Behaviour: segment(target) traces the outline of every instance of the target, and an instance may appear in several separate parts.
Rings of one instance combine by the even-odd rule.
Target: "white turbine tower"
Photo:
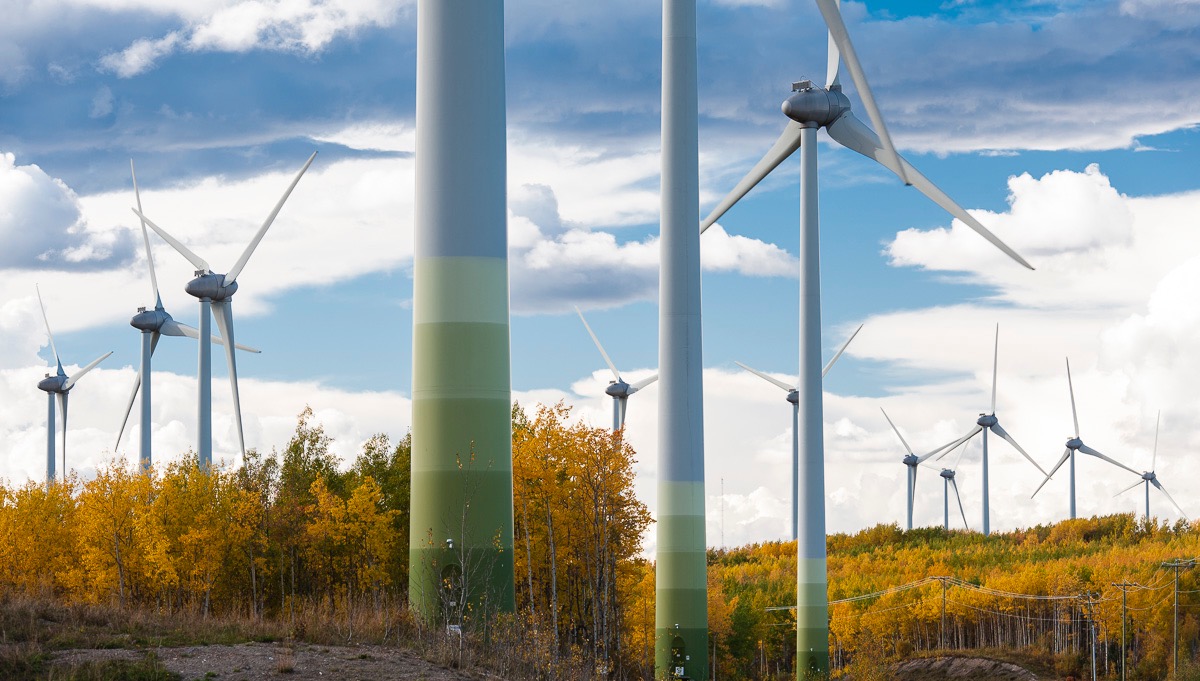
[[[829,674],[824,470],[820,368],[820,286],[817,187],[817,130],[823,126],[835,141],[885,166],[1025,267],[1032,267],[895,152],[844,24],[836,0],[817,0],[830,35],[827,87],[823,88],[806,79],[792,84],[794,94],[783,103],[783,113],[791,119],[773,147],[701,223],[701,231],[710,226],[749,191],[797,149],[801,150],[800,289],[800,388],[798,397],[800,404],[803,461],[800,488],[804,501],[798,545],[798,621],[797,626],[798,674]],[[838,75],[841,55],[845,57],[850,74],[878,135],[851,113],[849,99],[842,93]]]
[[[1075,454],[1078,452],[1095,457],[1140,476],[1137,471],[1101,453],[1085,444],[1081,438],[1068,357],[1066,364],[1075,435],[1066,441],[1066,448],[1062,456],[1031,496],[1031,499],[1041,490],[1054,474],[1066,461],[1070,460],[1069,505],[1071,519],[1076,518],[1076,493]]]
[[[112,353],[108,352],[70,376],[65,373],[61,360],[56,348],[39,289],[36,288],[39,304],[57,367],[55,375],[47,373],[44,379],[39,382],[37,387],[48,393],[47,450],[47,484],[52,483],[55,478],[55,406],[56,396],[62,421],[62,443],[61,447],[62,473],[65,478],[67,470],[66,461],[66,441],[68,421],[68,402],[69,392],[78,381]]]
[[[628,397],[658,380],[658,373],[631,384],[624,381],[615,365],[590,327],[577,305],[575,309],[591,338],[614,376],[614,381],[611,381],[605,392],[613,398],[613,432],[620,430],[624,426]]]
[[[798,502],[797,493],[799,469],[799,392],[798,387],[792,386],[769,375],[739,362],[734,361],[739,367],[756,375],[786,391],[787,395],[786,399],[792,406],[793,435],[792,440],[792,495],[791,536],[792,540],[797,540],[798,536],[797,524],[798,512]],[[861,323],[826,364],[822,370],[822,379],[826,376],[862,327]]]
[[[907,454],[903,457],[902,462],[907,468],[907,529],[912,531],[913,525],[914,501],[915,489],[917,478],[918,466],[928,459],[937,454],[937,450],[920,456],[915,455],[912,449],[885,411],[881,406],[881,411],[898,438],[903,445]],[[953,480],[953,470],[947,480]]]
[[[982,529],[985,536],[990,534],[989,476],[988,453],[988,434],[989,430],[1008,442],[1044,475],[1045,471],[1007,432],[1000,424],[996,414],[996,397],[998,362],[998,332],[999,328],[997,323],[995,337],[992,393],[990,412],[980,414],[975,427],[964,436],[942,447],[937,448],[934,453],[941,452],[937,459],[943,458],[952,449],[967,442],[975,436],[982,433],[982,486],[983,512]]]
[[[126,412],[114,448],[115,452],[121,440],[139,390],[142,394],[140,409],[140,467],[143,472],[148,471],[152,463],[151,450],[151,358],[162,335],[200,338],[197,329],[178,322],[164,309],[158,287],[146,223],[142,219],[141,226],[152,292],[155,302],[154,308],[139,307],[136,315],[131,319],[130,324],[141,331],[141,357],[139,369],[127,406]],[[131,158],[131,172],[138,212],[142,207],[133,162]],[[259,350],[238,344],[236,348],[258,354]],[[225,340],[218,336],[212,336],[212,340],[223,345]]]
[[[196,277],[186,285],[185,290],[200,300],[198,382],[199,401],[198,412],[198,455],[200,468],[209,468],[212,460],[211,408],[211,342],[210,319],[214,316],[221,335],[225,340],[226,356],[229,370],[235,420],[241,453],[245,453],[244,439],[234,351],[235,343],[231,298],[237,291],[237,278],[297,184],[317,155],[313,152],[293,180],[232,268],[225,274],[214,273],[208,262],[196,254],[136,209],[135,214],[197,268]]]
[[[1141,484],[1145,484],[1145,518],[1150,519],[1149,487],[1152,485],[1164,494],[1186,520],[1187,515],[1166,490],[1158,479],[1155,471],[1156,465],[1157,448],[1161,411],[1156,420],[1156,429],[1151,469],[1141,474],[1142,480],[1121,491],[1114,497],[1129,491]]]

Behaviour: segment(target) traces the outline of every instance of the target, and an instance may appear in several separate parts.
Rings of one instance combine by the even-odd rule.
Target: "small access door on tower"
[[[678,636],[674,636],[672,640],[670,653],[671,655],[671,679],[678,681],[692,681],[692,678],[686,674],[685,664],[691,659],[686,653],[684,640]]]

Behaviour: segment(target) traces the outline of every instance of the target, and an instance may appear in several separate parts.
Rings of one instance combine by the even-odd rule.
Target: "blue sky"
[[[1085,441],[1139,470],[1148,467],[1156,412],[1163,409],[1159,477],[1185,509],[1200,512],[1200,497],[1182,484],[1200,470],[1183,455],[1200,443],[1192,352],[1200,325],[1193,301],[1200,255],[1200,3],[1193,0],[846,2],[842,10],[900,153],[1039,268],[1025,273],[887,171],[821,137],[824,338],[831,349],[859,322],[867,326],[825,384],[830,528],[844,530],[903,519],[902,450],[878,410],[885,406],[916,449],[930,449],[968,429],[990,393],[991,331],[1001,323],[999,413],[1005,426],[1046,469],[1060,456],[1070,426],[1063,357],[1071,355]],[[69,465],[86,474],[110,455],[137,359],[138,339],[127,318],[150,297],[127,166],[135,159],[146,213],[221,268],[232,263],[307,154],[321,152],[242,275],[236,300],[238,340],[265,350],[239,359],[248,446],[282,446],[304,404],[312,404],[346,458],[374,431],[402,435],[409,425],[412,172],[416,5],[412,0],[205,0],[184,6],[164,0],[48,0],[11,9],[0,31],[0,372],[0,476],[18,483],[44,475],[45,397],[34,386],[50,357],[32,289],[40,282],[64,364],[82,365],[110,349],[115,354],[72,393]],[[506,5],[513,384],[522,403],[565,399],[593,424],[608,424],[607,372],[571,307],[579,304],[619,367],[637,378],[657,366],[657,247],[660,6],[635,0],[586,3],[510,0]],[[734,543],[782,537],[787,532],[789,419],[782,392],[735,367],[734,359],[794,379],[798,162],[787,162],[705,236],[704,310],[710,535]],[[786,121],[778,109],[794,79],[824,77],[826,43],[819,14],[808,0],[702,0],[699,4],[701,211],[706,212],[771,145]],[[155,457],[171,459],[194,443],[194,345],[166,338],[155,357]],[[1035,469],[1004,449],[992,455],[993,528],[1048,522],[1066,514],[1062,472],[1030,503]],[[1130,475],[1088,460],[1080,464],[1080,508],[1085,514],[1141,509],[1137,494],[1112,499]],[[628,436],[641,454],[639,491],[653,507],[656,387],[631,399]],[[167,310],[194,326],[197,306],[181,289],[192,267],[156,238],[155,257]],[[213,362],[217,457],[236,462],[222,357]],[[978,528],[979,452],[970,449],[958,476],[972,525]],[[934,471],[922,471],[916,521],[940,523],[941,498]],[[1152,496],[1152,512],[1174,519],[1179,513]]]

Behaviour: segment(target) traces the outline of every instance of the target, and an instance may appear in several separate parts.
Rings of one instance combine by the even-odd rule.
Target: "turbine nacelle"
[[[990,428],[998,424],[998,418],[993,414],[981,414],[977,421],[977,425],[984,428]]]
[[[209,272],[198,271],[197,276],[185,285],[185,292],[201,300],[219,301],[226,300],[232,297],[236,291],[238,286],[236,281],[232,281],[227,284],[225,279],[226,275]]]
[[[1072,437],[1067,441],[1065,446],[1072,451],[1077,451],[1084,445],[1081,439],[1077,437]]]
[[[49,393],[64,393],[68,390],[64,387],[68,379],[66,375],[62,373],[61,368],[59,373],[55,375],[48,374],[43,380],[39,381],[37,385],[38,389],[42,390]]]
[[[799,401],[799,394],[798,390],[793,388],[788,393],[786,399],[790,404],[794,405],[798,405]]]
[[[955,476],[955,471],[951,469],[942,469],[939,473],[940,476],[948,480],[953,480]]]
[[[1153,470],[1148,472],[1143,472],[1141,476],[1143,480],[1150,482],[1156,481],[1156,474]]]
[[[609,395],[616,398],[627,397],[635,392],[629,389],[632,387],[626,382],[622,380],[617,381],[611,381],[605,391]]]
[[[902,463],[908,466],[915,466],[919,464],[920,460],[915,454],[909,454],[902,458]]]
[[[803,80],[792,84],[794,94],[784,101],[781,107],[784,114],[798,123],[818,127],[830,125],[850,109],[849,99],[838,89],[824,89],[807,80]]]
[[[139,308],[138,312],[130,321],[131,326],[145,332],[151,332],[160,331],[167,322],[173,319],[160,305],[151,311],[144,308]]]

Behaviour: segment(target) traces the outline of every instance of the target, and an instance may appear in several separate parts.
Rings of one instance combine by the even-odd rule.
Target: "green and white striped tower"
[[[708,650],[701,332],[701,290],[698,171],[696,0],[663,0],[662,145],[660,312],[660,375],[656,589],[656,678],[684,677],[700,681],[708,679]]]
[[[514,610],[510,356],[507,258],[505,96],[502,0],[420,0],[418,4],[413,359],[412,481],[410,533],[410,603],[427,619],[467,620],[489,612]]]

